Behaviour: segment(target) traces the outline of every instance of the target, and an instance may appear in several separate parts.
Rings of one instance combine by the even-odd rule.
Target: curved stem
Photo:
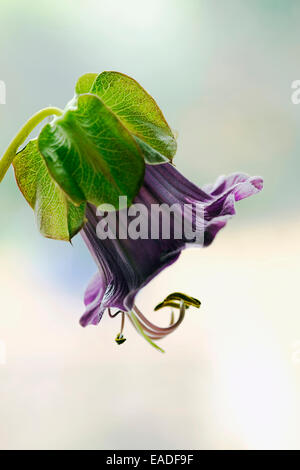
[[[149,337],[144,331],[141,325],[138,320],[133,311],[129,312],[127,314],[130,320],[136,329],[146,340],[149,343],[155,348],[164,353],[165,351],[153,342]]]
[[[15,157],[18,149],[26,139],[35,127],[47,117],[53,115],[60,116],[64,112],[60,109],[55,107],[49,107],[41,110],[32,116],[19,131],[15,138],[14,138],[5,152],[0,162],[0,182],[1,182],[9,168]]]
[[[176,323],[172,324],[168,327],[159,327],[150,322],[142,313],[137,307],[135,304],[134,309],[136,313],[141,320],[143,322],[148,326],[158,333],[165,334],[169,334],[167,333],[171,332],[181,324],[184,318],[186,308],[184,303],[181,299],[180,306],[180,312],[179,317]]]

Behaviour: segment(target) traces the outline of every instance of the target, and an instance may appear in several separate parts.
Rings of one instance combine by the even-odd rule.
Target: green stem
[[[130,317],[134,325],[137,330],[144,338],[149,343],[155,348],[164,353],[165,351],[152,341],[144,331],[139,322],[136,316],[133,311],[129,311],[131,312],[127,314],[130,316]]]
[[[18,149],[24,142],[29,135],[35,127],[47,117],[53,115],[60,116],[64,112],[58,108],[53,107],[49,107],[41,110],[32,116],[19,131],[16,136],[10,144],[0,161],[0,183],[4,177],[15,157]]]

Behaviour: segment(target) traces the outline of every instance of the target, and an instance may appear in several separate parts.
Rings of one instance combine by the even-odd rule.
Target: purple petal
[[[96,233],[96,228],[100,218],[96,216],[96,208],[88,204],[86,216],[88,220],[81,234],[98,265],[100,271],[92,280],[87,289],[85,296],[85,302],[87,309],[80,322],[84,326],[98,323],[107,307],[115,307],[122,310],[127,311],[132,309],[137,292],[166,267],[175,262],[184,248],[192,243],[183,235],[181,239],[164,239],[160,230],[158,239],[111,239],[99,240]],[[178,204],[181,217],[184,204],[192,204],[201,203],[204,209],[204,219],[202,224],[196,226],[196,215],[194,208],[185,214],[186,218],[193,222],[199,232],[202,231],[204,247],[211,244],[219,230],[225,226],[229,218],[235,214],[234,202],[261,191],[263,183],[261,178],[238,173],[219,178],[214,185],[208,185],[201,190],[184,177],[169,163],[155,166],[146,165],[145,181],[134,203],[143,203],[149,210],[149,214],[145,219],[145,224],[151,225],[150,211],[152,204]],[[125,213],[121,210],[117,215],[117,221]],[[129,222],[135,217],[128,216]]]

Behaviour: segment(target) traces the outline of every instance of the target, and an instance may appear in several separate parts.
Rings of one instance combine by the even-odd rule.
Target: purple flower
[[[97,226],[104,216],[98,218],[95,206],[88,205],[86,214],[87,222],[81,233],[99,268],[99,272],[94,276],[85,293],[86,310],[80,321],[81,325],[98,324],[106,310],[112,316],[110,309],[115,308],[125,313],[138,331],[148,339],[159,339],[174,330],[182,320],[187,303],[178,297],[179,304],[170,301],[165,304],[176,306],[181,310],[177,323],[172,322],[168,328],[157,327],[144,317],[135,305],[135,298],[140,289],[164,269],[176,261],[183,249],[194,243],[206,246],[210,245],[219,231],[235,213],[234,203],[258,192],[262,189],[263,183],[261,178],[238,173],[225,177],[219,177],[214,185],[207,185],[202,190],[189,181],[170,164],[166,163],[161,165],[146,165],[144,183],[134,203],[143,205],[148,212],[139,216],[140,226],[147,227],[148,238],[140,239],[120,236],[120,230],[128,229],[130,223],[136,219],[132,214],[132,208],[122,210],[114,213],[119,230],[115,239],[108,238],[100,240],[97,234]],[[172,206],[174,210],[170,219],[170,236],[166,238],[162,228],[154,224],[155,239],[153,239],[153,214],[150,209],[156,204]],[[181,220],[181,235],[176,237],[173,232],[177,220]],[[197,206],[202,208],[201,217],[197,217]],[[188,234],[184,230],[185,225],[193,229]],[[124,324],[124,313],[122,313],[122,324]]]

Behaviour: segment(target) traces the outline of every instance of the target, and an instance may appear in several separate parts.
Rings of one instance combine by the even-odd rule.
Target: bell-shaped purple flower
[[[111,218],[119,229],[115,234],[103,214],[99,217],[95,206],[88,205],[86,214],[87,222],[82,232],[82,236],[100,269],[87,288],[85,295],[86,311],[80,321],[82,326],[98,323],[106,309],[111,315],[111,307],[126,313],[140,333],[146,333],[151,339],[158,339],[172,331],[182,320],[184,313],[184,302],[179,302],[180,316],[178,321],[167,328],[156,327],[146,319],[134,304],[137,292],[165,268],[175,262],[183,249],[192,244],[207,246],[211,244],[218,232],[235,213],[235,202],[259,192],[263,185],[262,179],[238,173],[218,178],[215,184],[200,189],[188,180],[170,164],[146,165],[144,183],[135,201],[134,206],[115,212]],[[105,239],[99,239],[99,229],[105,225],[109,236]],[[134,237],[130,236],[131,224],[135,227]],[[161,226],[160,221],[167,215],[164,220],[168,227]],[[140,238],[136,237],[137,227],[140,231]],[[153,207],[159,208],[153,212]]]

